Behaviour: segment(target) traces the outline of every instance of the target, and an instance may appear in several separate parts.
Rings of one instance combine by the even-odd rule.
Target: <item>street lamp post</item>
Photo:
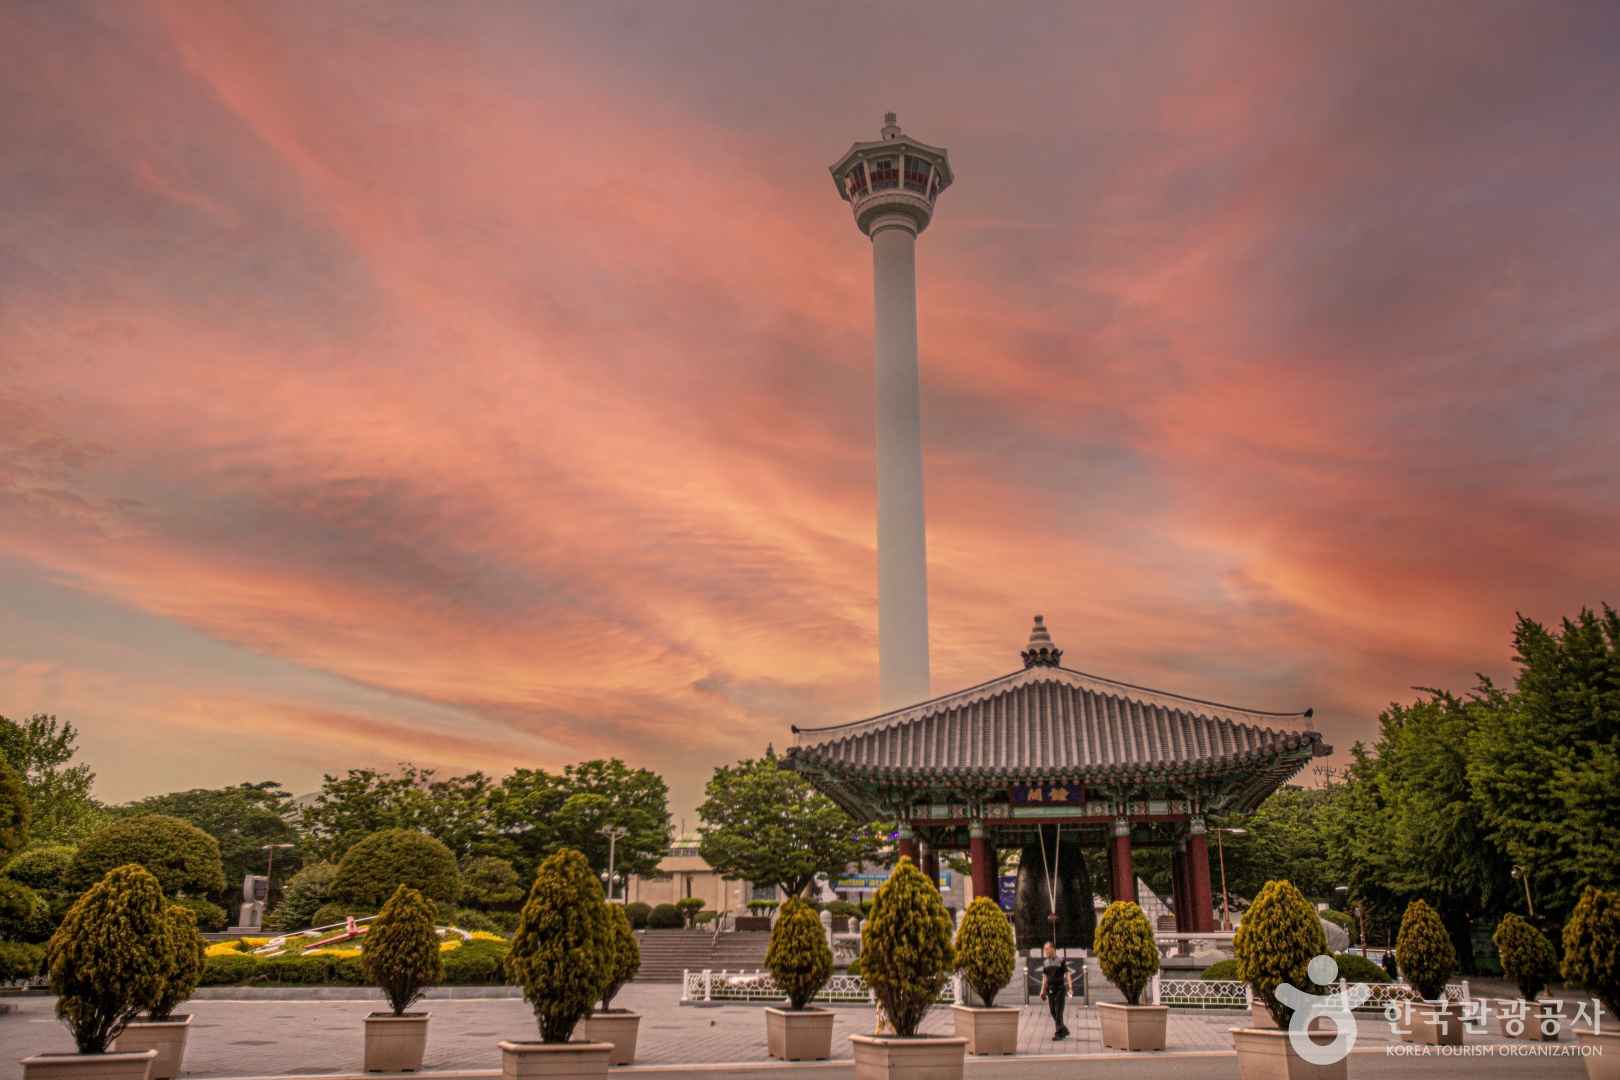
[[[1511,873],[1512,878],[1521,880],[1525,893],[1528,916],[1533,920],[1534,912],[1529,879],[1529,873],[1523,866],[1513,865]]]
[[[610,842],[609,860],[606,881],[609,902],[613,901],[614,881],[614,866],[617,840],[627,835],[628,829],[622,826],[610,825],[602,828],[601,833],[609,838]]]
[[[278,849],[290,849],[296,846],[292,843],[265,844],[260,849],[267,851],[267,890],[272,879],[273,871],[273,867],[274,851]]]
[[[1244,835],[1248,832],[1245,828],[1229,827],[1217,827],[1211,831],[1216,833],[1222,892],[1222,932],[1230,931],[1229,899],[1224,861],[1224,851],[1221,834]]]

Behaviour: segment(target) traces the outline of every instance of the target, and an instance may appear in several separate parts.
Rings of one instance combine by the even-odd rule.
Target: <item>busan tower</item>
[[[855,143],[830,169],[840,196],[851,205],[856,226],[872,241],[874,270],[878,504],[880,694],[884,710],[912,704],[930,697],[926,552],[920,422],[915,263],[916,238],[930,223],[937,196],[954,180],[946,150],[924,144],[903,133],[893,112],[887,114],[878,141]]]

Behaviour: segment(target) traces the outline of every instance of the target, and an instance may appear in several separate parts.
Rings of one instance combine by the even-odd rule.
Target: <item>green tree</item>
[[[937,888],[909,859],[902,857],[875,897],[871,916],[862,927],[861,972],[900,1037],[913,1036],[926,1013],[955,968],[950,921]]]
[[[1437,1002],[1443,998],[1446,981],[1457,968],[1457,953],[1439,915],[1423,899],[1416,899],[1409,905],[1402,920],[1396,946],[1396,956],[1400,972],[1424,999]]]
[[[525,895],[516,870],[510,861],[492,856],[476,856],[462,861],[461,868],[462,891],[461,902],[473,908],[484,911],[503,910],[515,910],[523,900]]]
[[[420,997],[423,990],[444,979],[444,970],[434,920],[433,905],[417,890],[402,884],[386,902],[365,937],[360,963],[368,978],[382,990],[395,1016],[402,1016]]]
[[[30,806],[24,781],[20,774],[4,760],[0,760],[0,861],[7,860],[27,846],[29,834]]]
[[[611,1011],[613,999],[626,983],[633,979],[640,967],[640,949],[624,905],[609,903],[608,908],[612,931],[612,944],[607,983],[601,994],[601,1006],[604,1012]]]
[[[877,857],[884,838],[878,826],[856,821],[797,773],[783,767],[772,751],[763,758],[717,768],[706,786],[706,799],[698,811],[705,825],[701,830],[700,855],[721,875],[757,883],[776,883],[789,897],[801,895],[820,873],[837,876],[853,865]]]
[[[311,921],[316,913],[331,897],[332,884],[337,874],[337,864],[323,861],[305,865],[288,880],[279,904],[272,909],[266,921],[266,927],[279,930],[294,930],[303,929],[315,924]]]
[[[1016,962],[1016,944],[1011,924],[997,903],[988,897],[978,897],[967,907],[959,926],[954,945],[956,967],[985,1007],[994,1007],[996,996],[1013,976]]]
[[[1247,982],[1281,1029],[1288,1029],[1293,1008],[1276,997],[1276,989],[1285,983],[1302,989],[1309,985],[1307,970],[1310,960],[1327,951],[1325,934],[1313,908],[1300,892],[1287,880],[1266,883],[1250,906],[1234,934],[1233,945],[1238,979]]]
[[[86,764],[70,765],[77,750],[78,731],[71,722],[59,722],[54,715],[36,714],[21,722],[0,716],[0,754],[24,779],[31,808],[31,835],[34,843],[79,843],[100,825],[101,812],[91,794],[95,776]]]
[[[1510,860],[1529,870],[1538,910],[1559,920],[1571,911],[1583,884],[1620,888],[1620,850],[1613,842],[1613,823],[1620,820],[1620,614],[1606,604],[1598,614],[1583,608],[1575,620],[1564,619],[1558,633],[1520,615],[1513,635],[1518,669],[1513,693],[1504,692],[1483,679],[1478,694],[1480,721],[1470,733],[1468,772],[1477,808]]]
[[[817,912],[800,899],[790,899],[783,907],[772,929],[765,962],[778,990],[788,996],[790,1009],[803,1011],[832,975],[834,959]]]
[[[149,1005],[152,1020],[168,1020],[178,1006],[188,1000],[200,982],[205,965],[206,942],[199,931],[195,915],[186,907],[171,904],[165,913],[166,957],[168,964],[160,990]]]
[[[113,868],[133,863],[146,868],[155,876],[166,895],[207,896],[220,893],[225,887],[218,842],[204,831],[180,819],[155,813],[114,820],[95,833],[77,850],[67,876],[68,889],[76,891],[90,886]]]
[[[135,1016],[158,998],[173,960],[168,955],[169,936],[163,892],[155,876],[136,864],[116,867],[89,888],[71,908],[46,947],[46,963],[53,992],[57,995],[56,1014],[70,1029],[80,1054],[102,1054]]]
[[[331,895],[341,901],[376,908],[394,894],[400,885],[408,885],[437,902],[448,905],[456,900],[460,891],[459,871],[454,856],[444,844],[433,837],[407,829],[389,829],[371,835],[359,841],[344,854],[330,888]]]
[[[1141,993],[1149,981],[1160,969],[1159,954],[1152,929],[1144,912],[1135,902],[1120,900],[1110,904],[1099,920],[1095,931],[1094,948],[1102,974],[1121,991],[1128,1005],[1138,1006]]]
[[[580,1019],[589,1013],[613,978],[614,934],[609,912],[599,880],[581,853],[561,850],[541,863],[522,912],[505,964],[508,977],[521,988],[535,1013],[543,1042],[552,1043],[568,1042]]]
[[[161,814],[187,821],[214,837],[219,845],[227,899],[234,899],[246,874],[263,874],[267,866],[266,845],[295,843],[295,847],[275,852],[274,873],[284,878],[297,870],[303,861],[297,845],[298,836],[290,821],[290,795],[275,781],[265,781],[215,789],[194,789],[152,796],[111,810],[116,817]]]
[[[300,822],[307,850],[322,858],[336,859],[366,835],[389,829],[408,829],[423,832],[439,840],[459,857],[471,854],[479,843],[494,836],[488,805],[491,784],[482,772],[440,779],[435,771],[404,762],[394,774],[371,769],[351,769],[341,778],[326,774],[317,797],[301,811]]]

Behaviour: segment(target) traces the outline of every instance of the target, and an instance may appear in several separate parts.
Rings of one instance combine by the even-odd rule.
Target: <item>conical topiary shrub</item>
[[[1267,882],[1246,912],[1233,938],[1238,978],[1248,983],[1280,1028],[1287,1029],[1294,1010],[1276,998],[1276,988],[1286,983],[1305,990],[1312,988],[1306,971],[1310,960],[1327,951],[1325,934],[1313,908],[1293,884],[1285,879]]]
[[[170,940],[163,894],[156,878],[139,865],[125,865],[109,871],[74,903],[46,947],[46,961],[52,990],[58,997],[55,1014],[69,1027],[80,1054],[104,1054],[110,1044],[138,1014],[158,998],[173,964],[167,954]]]
[[[169,1019],[177,1007],[187,1001],[198,985],[204,971],[206,942],[198,930],[195,912],[181,905],[170,905],[165,912],[165,927],[167,938],[165,954],[169,964],[160,991],[150,1004],[149,1012],[151,1020],[161,1022]]]
[[[601,995],[601,1006],[604,1011],[611,1009],[613,999],[623,986],[637,975],[640,965],[640,950],[627,913],[623,905],[609,904],[609,911],[612,927],[612,939],[611,954],[607,984]]]
[[[934,1002],[954,969],[951,922],[937,889],[909,858],[901,857],[887,882],[877,891],[870,919],[862,927],[861,973],[899,1036],[913,1036],[927,1010]]]
[[[831,976],[834,959],[817,911],[795,897],[782,906],[772,931],[765,962],[779,990],[785,993],[793,1010],[804,1010]]]
[[[954,946],[956,969],[986,1007],[994,1007],[994,998],[1012,977],[1016,962],[1016,949],[1013,931],[1007,916],[996,902],[985,896],[971,902],[964,914],[956,935]]]
[[[1455,948],[1438,914],[1421,898],[1409,904],[1402,918],[1396,941],[1396,956],[1400,971],[1423,999],[1436,1002],[1443,998],[1446,982],[1458,965]]]
[[[1511,912],[1502,919],[1492,936],[1505,976],[1516,983],[1524,1001],[1534,1001],[1557,971],[1557,960],[1552,944],[1541,931]]]
[[[1114,901],[1104,912],[1098,923],[1093,947],[1103,976],[1119,989],[1129,1006],[1139,1005],[1143,989],[1160,968],[1160,958],[1151,926],[1139,905],[1132,901]]]
[[[1564,979],[1595,994],[1607,1008],[1611,1016],[1620,1016],[1620,892],[1603,890],[1588,886],[1573,910],[1563,930],[1564,957],[1562,971]]]
[[[423,991],[443,978],[443,964],[434,922],[435,910],[428,899],[418,890],[401,884],[386,902],[363,939],[361,966],[367,977],[382,990],[394,1015],[401,1016],[420,998]]]
[[[612,929],[602,888],[582,853],[566,848],[542,862],[524,906],[505,964],[508,977],[521,987],[536,1016],[543,1043],[567,1043],[580,1020],[587,1015],[608,984],[611,972]]]

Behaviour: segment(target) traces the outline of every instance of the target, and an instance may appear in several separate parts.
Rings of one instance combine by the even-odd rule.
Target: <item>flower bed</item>
[[[268,986],[371,985],[360,966],[361,949],[350,946],[332,947],[301,954],[289,951],[267,957],[238,949],[215,952],[217,945],[209,949],[202,980],[203,986],[251,985]],[[496,935],[476,934],[467,940],[453,939],[441,942],[445,975],[443,985],[498,985],[504,983],[502,964],[509,946]]]

